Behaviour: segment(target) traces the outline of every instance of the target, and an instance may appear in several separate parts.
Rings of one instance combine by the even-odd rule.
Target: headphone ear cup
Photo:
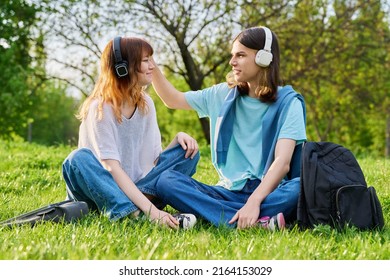
[[[115,64],[115,71],[118,77],[120,78],[128,75],[128,65],[127,61],[124,61],[124,60],[120,62]]]
[[[263,50],[259,50],[256,55],[255,60],[255,62],[258,66],[263,67],[268,67],[272,61],[273,57],[272,53],[268,51]]]

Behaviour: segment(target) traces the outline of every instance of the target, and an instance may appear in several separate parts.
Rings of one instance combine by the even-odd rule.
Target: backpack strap
[[[301,160],[302,150],[304,143],[302,143],[300,144],[295,146],[295,147],[290,164],[290,169],[287,175],[287,179],[291,180],[291,179],[295,178],[300,177],[301,169]]]

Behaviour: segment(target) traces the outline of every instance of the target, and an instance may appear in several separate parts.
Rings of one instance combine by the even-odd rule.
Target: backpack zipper
[[[342,187],[341,187],[337,190],[336,195],[336,213],[338,222],[342,221],[341,220],[341,216],[339,204],[339,195],[340,191],[341,191],[346,188],[350,186],[344,186]]]

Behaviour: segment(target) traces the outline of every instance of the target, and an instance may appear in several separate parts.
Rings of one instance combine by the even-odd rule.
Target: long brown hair
[[[131,37],[123,37],[120,41],[120,47],[122,59],[128,63],[128,75],[120,78],[116,75],[114,66],[115,60],[113,49],[113,41],[111,40],[104,49],[100,61],[100,75],[90,96],[89,95],[80,108],[77,118],[82,120],[87,117],[90,104],[95,99],[99,100],[98,111],[96,116],[100,121],[103,117],[103,104],[108,102],[112,107],[117,120],[120,124],[122,120],[121,113],[121,106],[126,103],[136,106],[142,113],[146,113],[148,109],[145,97],[144,88],[138,85],[137,72],[140,72],[140,68],[143,56],[153,56],[153,49],[149,43],[142,39]]]
[[[271,50],[273,57],[272,61],[268,67],[260,67],[260,76],[258,82],[258,86],[255,91],[256,96],[263,102],[274,102],[276,99],[277,90],[280,83],[280,75],[279,71],[280,65],[280,54],[278,40],[275,34],[271,30],[272,36],[272,43]],[[237,36],[233,41],[233,43],[237,40],[243,45],[248,48],[252,49],[257,50],[263,49],[265,44],[265,31],[260,27],[256,27],[250,28],[244,30],[240,33]],[[249,89],[248,85],[245,81],[237,84],[240,92],[244,93],[248,93]]]

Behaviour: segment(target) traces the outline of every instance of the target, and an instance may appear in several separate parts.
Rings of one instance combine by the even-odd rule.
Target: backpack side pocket
[[[360,229],[368,229],[373,228],[374,224],[373,219],[372,202],[371,193],[366,186],[362,185],[351,185],[347,186],[344,186],[339,189],[336,194],[337,222],[338,226],[343,227],[347,225],[355,226]]]

